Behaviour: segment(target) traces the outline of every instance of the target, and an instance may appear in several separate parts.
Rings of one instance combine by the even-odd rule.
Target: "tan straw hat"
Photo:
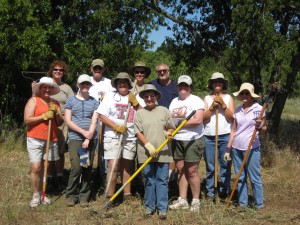
[[[260,97],[260,96],[254,93],[254,86],[250,83],[244,83],[240,86],[240,90],[236,92],[233,93],[234,96],[237,96],[238,99],[240,99],[239,94],[244,90],[248,90],[250,93],[251,97],[255,99],[259,99]]]
[[[146,72],[145,77],[146,78],[151,74],[151,70],[150,68],[146,66],[145,62],[141,61],[137,61],[139,62],[136,62],[134,66],[129,69],[134,73],[135,69],[137,68],[141,68],[145,69]]]
[[[146,92],[148,92],[152,91],[156,94],[154,95],[158,95],[158,98],[156,99],[160,99],[161,97],[161,93],[156,89],[154,85],[150,84],[145,84],[144,86],[144,90],[140,91],[139,94],[140,98],[143,98]]]
[[[213,80],[220,79],[222,79],[224,84],[223,89],[224,90],[226,90],[228,87],[228,80],[224,78],[224,75],[223,74],[219,72],[214,72],[216,73],[213,73],[211,78],[208,80],[208,84],[207,87],[212,90],[213,90],[212,84],[213,82]]]
[[[119,73],[118,73],[116,77],[112,78],[111,83],[112,87],[116,88],[116,83],[118,79],[124,79],[128,80],[129,88],[130,89],[132,89],[132,83],[129,75],[127,75],[129,74],[125,72],[121,72]]]
[[[50,95],[54,95],[59,93],[60,91],[60,87],[55,83],[54,82],[52,78],[48,77],[42,77],[39,81],[39,82],[35,84],[32,88],[32,93],[36,95],[39,95],[40,93],[40,89],[41,85],[46,84],[44,85],[49,85],[53,87],[54,87]]]

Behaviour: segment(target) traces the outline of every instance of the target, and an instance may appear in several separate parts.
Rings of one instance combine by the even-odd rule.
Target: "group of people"
[[[177,81],[171,79],[169,66],[163,63],[156,66],[157,79],[145,84],[145,80],[151,73],[151,69],[142,61],[136,62],[129,74],[121,71],[111,80],[103,76],[105,69],[103,59],[94,59],[91,64],[92,76],[85,74],[79,76],[77,82],[78,91],[74,94],[71,88],[61,80],[68,70],[64,61],[54,61],[50,66],[49,73],[50,77],[44,77],[32,86],[33,95],[27,102],[24,112],[24,120],[28,127],[27,136],[27,145],[31,166],[31,176],[33,196],[29,206],[36,207],[40,204],[50,204],[50,197],[41,198],[41,185],[43,165],[45,158],[45,145],[50,141],[49,167],[48,180],[54,179],[55,164],[56,166],[56,177],[61,177],[64,163],[64,155],[67,143],[71,167],[67,186],[65,192],[67,206],[71,207],[79,203],[81,207],[87,207],[90,201],[92,164],[97,144],[103,144],[103,169],[108,181],[107,198],[114,196],[119,172],[123,185],[131,176],[133,165],[144,163],[150,156],[154,159],[146,165],[142,171],[142,179],[145,192],[144,199],[145,216],[151,216],[157,211],[160,219],[166,219],[168,209],[189,209],[196,212],[200,209],[200,177],[198,171],[199,163],[203,154],[206,162],[206,180],[207,198],[214,199],[217,193],[221,198],[226,198],[230,192],[231,166],[231,156],[233,160],[235,172],[239,172],[250,139],[254,131],[264,132],[267,130],[265,116],[260,119],[261,106],[256,101],[261,97],[255,94],[253,84],[243,83],[238,92],[233,93],[243,104],[236,108],[232,96],[226,92],[228,81],[222,73],[214,72],[206,85],[211,91],[204,99],[192,94],[193,82],[189,75],[181,75]],[[239,205],[245,208],[248,204],[247,174],[250,178],[256,208],[264,208],[262,182],[260,172],[260,147],[259,136],[256,135],[245,167],[238,183]],[[168,183],[175,166],[179,189],[178,199],[169,205],[168,198]],[[219,173],[221,184],[216,194],[214,188],[215,167],[218,163],[220,167]],[[124,199],[132,198],[131,185],[127,185],[123,192]],[[174,136],[172,132],[194,111],[195,113]],[[102,143],[98,143],[99,122],[104,126]],[[189,205],[187,193],[189,186],[193,195]],[[167,138],[168,142],[158,153],[157,149]],[[218,162],[214,158],[216,148],[218,152]]]

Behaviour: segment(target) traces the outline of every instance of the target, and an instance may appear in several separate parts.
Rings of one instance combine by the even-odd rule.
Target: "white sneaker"
[[[193,199],[192,201],[190,210],[193,212],[198,212],[200,208],[200,200],[198,199]]]
[[[172,206],[171,204],[169,208],[174,210],[175,209],[188,209],[189,207],[189,205],[186,199],[184,199],[178,198],[178,200],[173,202]]]
[[[38,205],[41,203],[40,196],[37,192],[36,194],[33,194],[32,201],[31,199],[30,206],[31,208],[35,208],[39,206]]]
[[[41,203],[46,205],[51,204],[51,199],[46,195],[44,196],[44,200],[42,200],[42,195],[40,195],[40,199]]]

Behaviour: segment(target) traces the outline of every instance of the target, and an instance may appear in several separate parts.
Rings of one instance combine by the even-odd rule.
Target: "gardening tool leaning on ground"
[[[215,110],[216,125],[215,126],[215,152],[214,169],[214,190],[216,203],[219,203],[218,190],[218,154],[219,156],[218,151],[219,151],[218,148],[218,114],[219,112],[218,107],[220,106],[217,106]]]
[[[247,149],[244,157],[238,174],[235,180],[234,185],[233,187],[230,195],[226,205],[226,209],[228,209],[233,196],[238,183],[240,177],[245,165],[248,158],[249,152],[250,154],[251,147],[255,138],[257,132],[257,128],[255,128],[251,138]],[[265,100],[264,104],[258,119],[256,120],[261,120],[263,116],[267,106],[268,97],[266,97]]]
[[[107,194],[112,181],[113,171],[115,170],[116,164],[120,157],[121,153],[121,146],[124,135],[122,134],[120,134],[118,145],[117,147],[118,151],[116,159],[114,160],[113,164],[109,177],[106,188],[104,196],[104,202],[105,202],[107,198]],[[131,105],[130,101],[129,103],[128,101],[127,113],[124,122],[123,126],[127,126],[128,116],[129,118],[129,113]],[[136,79],[133,84],[133,86],[132,90],[134,90],[136,86]]]
[[[140,167],[123,185],[109,200],[102,209],[107,208],[113,201],[122,191],[138,174],[153,158],[151,155]],[[171,136],[174,137],[176,134],[187,122],[196,112],[196,110],[193,110],[188,117],[184,120],[182,122],[173,132]],[[156,150],[157,153],[159,153],[164,146],[168,143],[170,139],[168,137]]]
[[[43,184],[42,195],[41,200],[44,201],[46,188],[47,183],[47,179],[48,163],[49,149],[50,145],[50,141],[51,127],[51,118],[48,122],[48,133],[46,147],[46,153],[45,158],[46,156],[44,163],[44,169]]]

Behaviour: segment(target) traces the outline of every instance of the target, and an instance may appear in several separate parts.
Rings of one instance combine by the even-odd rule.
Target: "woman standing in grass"
[[[32,86],[32,93],[35,95],[29,99],[25,107],[24,114],[24,121],[28,128],[27,131],[27,148],[29,155],[31,166],[31,179],[33,191],[33,197],[30,203],[31,208],[37,207],[41,202],[41,185],[40,185],[42,177],[43,160],[45,160],[45,154],[44,150],[46,146],[48,137],[48,128],[49,120],[51,120],[50,147],[48,161],[55,161],[59,159],[57,148],[57,127],[64,121],[59,107],[59,103],[53,100],[50,96],[59,93],[60,89],[58,85],[54,83],[52,78],[46,77],[42,77],[39,82]],[[50,204],[50,200],[46,195],[42,204]]]
[[[145,215],[149,216],[153,214],[157,208],[160,219],[167,219],[168,199],[168,177],[169,163],[173,162],[171,152],[166,145],[158,154],[156,150],[165,140],[165,136],[169,137],[175,128],[175,126],[172,120],[170,113],[167,108],[156,105],[157,100],[161,97],[161,93],[157,91],[154,85],[149,84],[145,84],[145,89],[140,92],[139,95],[144,101],[146,105],[145,107],[137,111],[134,122],[135,133],[138,139],[138,150],[137,152],[139,163],[144,163],[150,155],[155,158],[152,161],[146,165],[142,172],[144,178],[145,194]]]
[[[66,199],[67,197],[66,206],[72,207],[79,202],[81,207],[87,207],[89,204],[91,189],[90,183],[91,181],[92,165],[95,147],[98,135],[97,134],[96,128],[98,116],[95,110],[97,109],[99,105],[98,101],[89,95],[89,90],[92,85],[90,76],[85,74],[79,76],[77,83],[79,90],[77,94],[67,100],[65,107],[65,122],[69,129],[69,150],[71,166],[70,174],[67,188],[66,189]],[[85,160],[89,159],[90,163]]]
[[[255,129],[260,133],[265,133],[267,129],[266,124],[266,119],[264,114],[262,120],[258,120],[263,107],[256,102],[261,97],[254,93],[254,86],[249,83],[243,83],[238,92],[232,94],[244,103],[236,109],[234,115],[234,121],[233,126],[225,155],[223,159],[227,161],[231,160],[230,155],[230,151],[232,147],[232,153],[235,173],[238,174],[252,135]],[[240,207],[247,207],[248,203],[247,175],[249,175],[255,204],[254,208],[260,209],[264,207],[263,196],[263,189],[260,171],[260,160],[261,158],[260,141],[257,133],[254,140],[246,163],[238,182],[238,195]]]

